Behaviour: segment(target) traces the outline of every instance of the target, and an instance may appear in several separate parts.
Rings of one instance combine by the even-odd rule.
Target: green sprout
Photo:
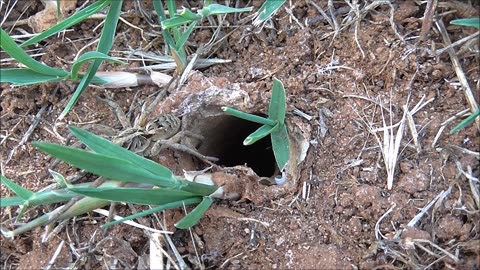
[[[60,207],[12,231],[1,229],[4,235],[10,238],[40,226],[46,225],[54,221],[61,221],[105,206],[112,202],[120,202],[144,205],[157,205],[157,207],[104,225],[106,227],[168,209],[182,207],[186,205],[199,204],[196,208],[175,226],[180,229],[185,229],[194,226],[213,203],[213,198],[222,196],[223,189],[218,187],[189,181],[174,175],[169,169],[119,146],[105,139],[78,128],[70,127],[72,133],[92,151],[87,151],[55,144],[40,142],[32,143],[35,147],[44,152],[71,165],[110,180],[96,187],[95,182],[73,185],[57,173],[51,172],[54,178],[59,184],[59,189],[34,193],[17,185],[1,175],[1,182],[15,193],[18,197],[0,198],[0,207],[15,206],[23,206],[17,221],[23,215],[28,207],[70,201],[75,198],[79,199],[71,207],[65,210]]]
[[[272,147],[278,168],[283,173],[286,166],[289,160],[290,154],[290,148],[288,132],[285,124],[286,104],[286,96],[283,84],[278,80],[274,78],[272,95],[269,107],[268,118],[266,118],[240,111],[227,107],[222,108],[227,114],[249,121],[262,124],[262,126],[246,138],[243,143],[245,145],[250,145],[269,135],[271,136]]]

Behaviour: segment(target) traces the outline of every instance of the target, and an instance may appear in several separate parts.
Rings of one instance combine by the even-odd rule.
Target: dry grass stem
[[[465,74],[462,69],[461,64],[453,48],[449,48],[448,51],[451,60],[458,79],[460,82],[464,91],[465,96],[470,107],[471,112],[473,113],[479,109],[478,105],[476,101]],[[450,46],[452,43],[444,25],[442,20],[437,19],[436,22],[437,27],[441,34],[446,47]],[[476,118],[477,129],[480,129],[480,118]]]
[[[381,221],[389,215],[393,210],[396,206],[396,203],[393,203],[393,204],[378,220],[375,225],[375,235],[377,240],[379,241],[382,239],[380,238],[386,239],[386,237],[381,233],[380,229],[380,225]]]
[[[375,134],[375,136],[379,142],[382,152],[384,160],[385,168],[387,172],[387,188],[390,190],[393,186],[393,179],[395,174],[395,170],[400,151],[400,147],[403,136],[404,128],[406,120],[406,117],[408,110],[405,110],[403,115],[399,123],[396,135],[393,128],[387,129],[385,118],[382,109],[382,120],[384,128],[383,135],[383,145]],[[393,127],[393,116],[394,115],[390,114],[390,123]]]
[[[49,262],[45,270],[48,270],[52,268],[55,262],[63,247],[65,243],[65,242],[63,239],[62,241],[58,246],[55,252]]]
[[[165,234],[172,234],[174,233],[170,231],[160,230],[154,229],[140,224],[130,220],[122,222],[122,223],[144,230],[148,231],[152,233]],[[108,217],[110,211],[108,211],[104,209],[97,209],[92,212],[95,212],[104,216]],[[113,215],[113,220],[119,220],[123,218],[123,217],[117,215]]]
[[[441,49],[434,51],[435,55],[439,56],[440,55],[452,48],[453,48],[462,44],[468,41],[477,38],[479,35],[480,37],[480,31],[477,31],[477,32],[459,40],[455,42],[454,42],[447,46]]]
[[[437,142],[447,125],[448,124],[456,119],[461,117],[465,115],[470,111],[469,109],[465,109],[444,121],[441,125],[431,145],[432,148],[434,148]]]
[[[440,193],[431,201],[424,207],[421,210],[407,225],[409,227],[414,227],[419,220],[424,216],[435,203],[435,202],[441,198],[444,198],[450,194],[452,187],[449,188],[449,189]]]
[[[431,28],[433,20],[434,14],[435,16],[435,11],[438,5],[438,0],[428,0],[427,3],[425,10],[422,24],[418,42],[419,42],[423,41],[426,37]]]
[[[164,265],[162,251],[161,246],[162,246],[159,240],[161,234],[155,232],[151,234],[151,236],[149,240],[149,245],[150,249],[149,250],[150,254],[149,258],[150,262],[150,269],[164,269]]]

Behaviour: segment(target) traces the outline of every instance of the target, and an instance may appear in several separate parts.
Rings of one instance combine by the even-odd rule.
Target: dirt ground
[[[169,210],[155,218],[145,218],[139,222],[149,227],[158,228],[160,219],[164,223],[176,248],[189,268],[270,269],[480,269],[479,159],[480,143],[478,126],[474,124],[453,135],[448,132],[467,116],[457,114],[471,107],[448,52],[434,53],[446,46],[436,23],[421,33],[426,6],[410,1],[394,1],[393,5],[361,2],[358,15],[343,1],[333,1],[332,9],[337,22],[338,32],[311,2],[315,2],[331,16],[326,1],[288,1],[264,30],[254,29],[246,14],[229,15],[221,30],[226,39],[214,46],[210,56],[232,61],[193,72],[184,86],[177,88],[183,95],[172,92],[151,117],[168,111],[185,112],[185,101],[197,93],[214,88],[223,90],[240,89],[247,94],[252,113],[266,114],[274,76],[283,82],[287,93],[287,122],[291,131],[300,126],[309,145],[305,158],[298,165],[298,175],[285,188],[261,186],[255,191],[264,195],[241,201],[217,201],[192,231],[176,230],[173,224],[183,216],[183,210]],[[152,86],[110,90],[89,87],[72,111],[60,123],[57,119],[77,85],[68,82],[14,88],[6,84],[1,84],[1,162],[3,175],[26,188],[37,191],[54,182],[50,177],[42,179],[53,160],[31,146],[32,141],[63,143],[62,138],[68,135],[67,125],[80,126],[93,123],[121,127],[111,110],[95,97],[110,95],[128,112],[132,101],[150,100],[159,88]],[[47,267],[61,242],[65,241],[51,268],[71,267],[84,269],[143,268],[148,265],[149,239],[146,231],[121,224],[104,234],[100,227],[106,217],[91,213],[71,220],[48,242],[42,244],[43,227],[10,240],[1,236],[1,269],[34,269]],[[68,68],[80,50],[100,35],[99,20],[87,20],[61,36],[52,37],[33,49],[42,55],[36,58],[53,67]],[[133,2],[127,1],[122,11],[132,11],[124,18],[136,28],[119,21],[112,56],[126,57],[125,51],[146,49],[157,54],[162,54],[162,41],[149,44],[160,32],[134,11]],[[259,176],[272,177],[272,152],[263,153],[268,144],[235,156],[237,149],[213,139],[209,153],[223,154],[222,167],[248,164]],[[435,13],[453,42],[475,33],[475,29],[449,25],[452,19],[478,16],[478,8],[467,1],[440,1]],[[384,138],[382,115],[388,126],[401,122],[407,107],[409,112],[404,129],[391,189],[387,189],[387,172],[381,149]],[[478,34],[475,40],[453,48],[477,103],[480,92]],[[186,170],[203,170],[207,165],[200,162],[181,164],[181,154],[168,150],[154,159],[181,175]],[[214,31],[205,20],[190,39],[189,49],[194,53],[198,46],[207,43]],[[19,1],[7,21],[28,18],[42,9],[41,4],[28,6],[26,1]],[[215,127],[210,135],[217,139],[241,132],[237,125]],[[26,213],[24,221],[31,220],[54,207],[36,207]],[[1,28],[14,35],[32,31],[28,24]],[[1,223],[15,217],[17,208],[2,208]],[[78,171],[62,163],[57,171],[70,177]],[[25,143],[19,144],[37,117],[41,120]],[[132,212],[127,205],[117,205],[117,214],[124,216]],[[143,63],[126,60],[131,71]],[[103,70],[126,69],[122,66],[103,65]],[[17,66],[13,61],[4,61],[1,68]],[[220,104],[206,103],[201,105],[219,110]],[[13,195],[2,185],[1,197]],[[173,257],[171,249],[165,243],[164,249]],[[257,9],[263,1],[253,1]]]

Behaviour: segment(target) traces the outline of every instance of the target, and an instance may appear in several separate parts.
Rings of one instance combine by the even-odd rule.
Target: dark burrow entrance
[[[244,147],[243,142],[246,137],[262,125],[226,115],[220,115],[203,119],[202,123],[195,123],[196,129],[199,129],[199,133],[205,137],[199,149],[202,154],[219,158],[218,165],[230,167],[238,165],[245,165],[253,169],[260,177],[269,177],[274,175],[276,166],[275,160],[271,144],[271,140],[269,136],[264,138],[252,145]]]

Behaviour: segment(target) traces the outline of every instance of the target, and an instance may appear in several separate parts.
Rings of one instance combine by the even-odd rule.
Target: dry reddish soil
[[[305,158],[298,166],[298,178],[286,188],[260,186],[254,191],[264,195],[237,201],[218,201],[192,231],[176,230],[172,225],[184,215],[182,210],[169,210],[159,216],[166,224],[174,244],[190,268],[265,269],[480,269],[480,235],[478,189],[480,143],[478,126],[472,125],[453,135],[448,132],[466,116],[446,121],[469,106],[448,52],[437,55],[433,51],[444,47],[445,43],[435,24],[425,33],[420,32],[426,7],[409,1],[393,3],[396,35],[390,22],[390,5],[382,4],[368,11],[362,1],[362,18],[347,25],[350,7],[343,2],[334,2],[334,10],[340,29],[336,35],[327,21],[309,1],[292,1],[296,4],[281,10],[272,21],[272,27],[252,32],[251,20],[241,22],[245,15],[229,16],[221,34],[230,34],[211,51],[211,57],[230,59],[232,63],[217,65],[195,72],[177,91],[183,91],[187,96],[170,92],[170,100],[155,112],[174,110],[205,81],[222,89],[239,88],[247,93],[257,114],[266,114],[274,76],[283,82],[287,93],[289,127],[308,127],[305,134],[310,144]],[[67,125],[82,126],[93,122],[120,128],[111,110],[95,97],[109,95],[127,111],[138,92],[137,100],[150,99],[158,89],[152,86],[113,90],[90,88],[63,121],[58,123],[57,118],[73,93],[76,84],[68,82],[15,88],[1,84],[1,154],[2,174],[34,192],[54,182],[51,178],[42,179],[53,160],[32,147],[31,141],[63,142],[59,139],[68,135]],[[62,239],[65,243],[54,263],[53,268],[73,267],[86,269],[141,268],[148,264],[149,240],[144,231],[125,225],[116,226],[105,234],[100,228],[106,217],[91,213],[72,220],[47,243],[40,243],[44,228],[38,228],[11,241],[1,237],[1,269],[29,269],[46,267]],[[36,58],[53,67],[68,68],[81,48],[99,36],[98,20],[87,20],[61,36],[50,38],[34,49],[44,54]],[[380,147],[383,141],[382,114],[388,125],[397,123],[403,118],[405,104],[411,112],[415,105],[427,103],[412,116],[418,135],[417,144],[408,125],[404,130],[391,190],[387,188],[387,173]],[[133,1],[125,4],[123,10],[132,12],[126,19],[138,28],[119,22],[112,56],[124,56],[120,52],[132,49],[143,50],[156,37],[147,33],[159,33],[159,28],[152,28],[140,14],[134,13]],[[452,42],[473,34],[475,29],[449,25],[451,19],[478,16],[468,2],[440,1],[435,13],[445,25]],[[479,49],[477,40],[454,49],[477,102],[479,94]],[[250,151],[246,160],[233,158],[234,154],[225,154],[222,166],[249,165],[261,176],[272,176],[272,158]],[[180,174],[186,169],[202,169],[208,166],[200,162],[181,164],[181,154],[168,150],[154,159]],[[7,21],[26,18],[42,10],[41,5],[28,7],[25,1],[20,1]],[[212,36],[213,28],[202,28],[194,31],[189,49],[193,51]],[[32,220],[55,206],[34,208],[26,213],[23,221]],[[40,122],[26,142],[18,146],[41,108]],[[27,24],[3,28],[13,35],[32,31]],[[442,192],[446,192],[413,225],[408,223]],[[67,176],[74,175],[78,170],[63,164],[56,170]],[[2,209],[2,223],[15,216],[17,209]],[[240,132],[239,128],[229,126],[213,131],[224,135]],[[149,52],[162,54],[162,41],[149,46]],[[159,229],[158,219],[144,218],[141,223]],[[118,205],[116,214],[127,215],[132,212],[128,206]],[[2,185],[1,197],[13,195]],[[2,68],[16,66],[12,61],[2,62]],[[125,68],[105,64],[104,70]],[[459,169],[478,179],[469,180]],[[131,62],[129,69],[140,66],[139,62]],[[309,115],[311,119],[300,116],[296,110]],[[327,3],[321,3],[322,9],[328,11]],[[262,1],[253,1],[257,9]],[[205,20],[201,26],[210,26]],[[9,163],[9,154],[15,150]],[[220,143],[215,147],[228,147]]]

